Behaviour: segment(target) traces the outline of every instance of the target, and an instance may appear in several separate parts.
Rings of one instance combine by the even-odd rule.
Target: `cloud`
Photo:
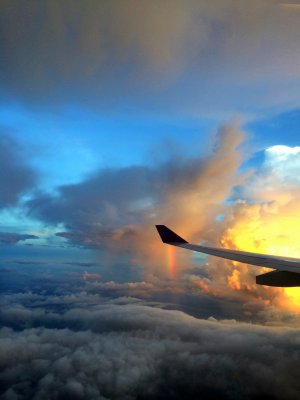
[[[296,107],[299,103],[299,41],[300,32],[297,13],[278,6],[278,2],[274,0],[243,0],[183,1],[179,0],[155,1],[139,0],[103,2],[92,0],[82,3],[69,0],[59,4],[52,1],[21,3],[15,0],[2,1],[0,22],[2,27],[0,42],[2,57],[0,69],[3,80],[2,86],[9,92],[38,104],[69,102],[73,104],[76,97],[88,104],[106,110],[126,109],[126,114],[137,107],[158,112],[179,112],[197,115],[201,112],[253,111],[273,107]]]
[[[20,309],[18,305],[2,311],[17,322],[16,313],[25,316],[28,326],[19,330],[17,324],[14,329],[4,326],[0,332],[1,351],[0,356],[3,399],[63,398],[116,399],[154,399],[167,398],[178,399],[186,396],[191,399],[202,397],[213,399],[220,398],[228,399],[235,398],[251,399],[258,397],[293,400],[298,398],[299,388],[298,372],[299,354],[297,350],[299,330],[283,327],[271,328],[233,321],[199,320],[178,311],[163,310],[131,302],[125,303],[123,297],[121,305],[102,301],[100,305],[90,304],[88,310],[84,303],[79,307],[75,305],[62,312],[43,312],[35,308]]]
[[[246,181],[240,199],[230,206],[227,210],[226,216],[220,226],[222,244],[226,247],[266,254],[270,254],[300,258],[300,249],[298,241],[298,224],[300,212],[299,200],[300,194],[299,178],[300,154],[298,147],[274,146],[265,150],[265,160],[261,167]],[[228,265],[226,274],[229,287],[234,291],[245,297],[254,295],[257,301],[265,300],[267,305],[272,303],[276,307],[289,309],[299,314],[300,300],[297,288],[291,289],[260,287],[254,283],[253,276],[262,273],[262,269],[241,264],[237,264],[236,269],[230,271]],[[212,271],[213,278],[217,280],[218,272]]]
[[[10,233],[0,232],[0,246],[3,245],[10,245],[18,243],[20,241],[24,241],[30,239],[38,239],[38,236],[26,234]]]
[[[217,215],[222,209],[221,203],[228,197],[234,185],[241,183],[242,178],[237,171],[244,157],[237,149],[245,136],[234,122],[220,127],[217,133],[217,143],[213,152],[209,157],[184,158],[180,153],[152,166],[136,166],[117,169],[108,169],[100,170],[82,183],[58,187],[56,195],[42,194],[27,202],[28,211],[30,215],[51,224],[64,224],[66,231],[56,234],[76,244],[104,249],[113,254],[129,251],[134,256],[135,262],[160,267],[165,260],[165,249],[160,244],[154,229],[155,223],[165,223],[181,230],[182,234],[198,238],[205,231],[208,238],[214,236],[211,232]]]
[[[265,150],[265,159],[262,165],[249,180],[245,186],[243,196],[249,201],[238,201],[233,211],[234,214],[233,219],[241,219],[244,212],[244,218],[251,222],[248,223],[249,234],[251,230],[253,235],[257,234],[257,241],[256,245],[257,249],[264,248],[273,253],[280,251],[284,254],[296,257],[300,255],[300,249],[293,239],[296,235],[297,220],[300,211],[299,206],[300,187],[299,183],[300,159],[300,149],[297,147],[279,146],[273,146]],[[287,247],[283,246],[285,239]],[[274,249],[271,248],[273,241]]]
[[[101,275],[96,273],[89,273],[85,271],[82,275],[83,280],[97,280],[101,278]]]
[[[154,275],[147,277],[147,281],[138,281],[121,283],[114,281],[92,281],[84,288],[90,293],[98,294],[109,298],[118,296],[139,298],[152,304],[158,303],[161,308],[180,310],[198,318],[208,318],[211,314],[218,318],[232,319],[238,316],[239,320],[261,324],[293,326],[299,326],[300,316],[297,298],[292,299],[281,289],[259,286],[255,284],[254,274],[262,273],[261,270],[252,270],[243,265],[235,266],[219,260],[215,262],[208,262],[194,274],[189,269],[183,274],[177,274],[175,279],[162,278]],[[204,273],[209,277],[203,277]]]
[[[96,230],[100,227],[110,227],[113,223],[117,228],[119,224],[129,223],[138,219],[139,213],[143,213],[143,203],[151,193],[157,194],[157,190],[154,186],[157,172],[146,166],[136,166],[120,169],[111,169],[101,170],[89,179],[78,184],[63,186],[59,188],[59,197],[48,195],[42,195],[29,203],[31,209],[31,213],[39,216],[46,221],[53,222],[63,221],[69,228],[76,227],[81,228],[90,227]],[[103,236],[111,234],[109,229],[103,232]],[[74,235],[74,242],[77,238]],[[139,201],[141,204],[139,208]]]
[[[26,161],[26,158],[22,148],[12,138],[5,134],[0,134],[0,185],[1,189],[0,194],[0,209],[16,205],[22,196],[34,188],[37,180],[37,173],[30,167]]]

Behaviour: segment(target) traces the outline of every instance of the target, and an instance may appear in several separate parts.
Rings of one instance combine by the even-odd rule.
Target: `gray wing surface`
[[[258,276],[256,278],[256,283],[264,285],[286,287],[300,286],[300,259],[294,258],[269,255],[219,248],[214,247],[191,244],[164,225],[155,225],[161,238],[164,243],[194,251],[203,253],[256,266],[271,268],[275,270]]]

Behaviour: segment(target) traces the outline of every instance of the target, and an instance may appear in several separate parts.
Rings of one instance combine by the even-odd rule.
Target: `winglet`
[[[169,244],[178,243],[188,243],[187,241],[182,238],[174,232],[164,225],[156,225],[157,230],[160,236],[162,241],[165,243],[171,243]]]

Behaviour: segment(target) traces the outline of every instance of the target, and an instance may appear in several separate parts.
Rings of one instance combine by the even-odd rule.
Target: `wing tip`
[[[163,243],[171,244],[176,243],[188,243],[187,241],[178,235],[166,226],[164,225],[156,225],[156,228],[158,232]]]

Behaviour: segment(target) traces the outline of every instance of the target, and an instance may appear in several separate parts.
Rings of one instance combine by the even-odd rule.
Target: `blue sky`
[[[204,154],[209,150],[209,142],[206,138],[216,126],[216,121],[209,119],[190,119],[174,120],[159,118],[155,116],[146,118],[138,115],[129,117],[121,116],[109,116],[79,107],[68,108],[60,113],[43,111],[30,110],[20,106],[3,107],[1,111],[3,125],[25,146],[32,149],[32,161],[44,172],[46,180],[50,178],[49,186],[79,181],[85,174],[90,173],[99,167],[135,165],[150,161],[151,153],[157,151],[162,142],[183,146],[182,152],[190,154],[198,152]]]
[[[157,157],[163,157],[164,146],[168,146],[185,155],[202,155],[209,154],[212,149],[212,137],[218,125],[218,120],[210,117],[186,118],[169,118],[134,116],[108,116],[78,107],[71,107],[60,112],[41,110],[33,110],[24,106],[3,105],[0,113],[3,130],[6,130],[24,146],[30,154],[30,161],[39,171],[41,175],[41,187],[49,190],[58,185],[77,182],[97,169],[114,166],[120,167],[155,161],[154,153],[162,153]],[[288,146],[297,146],[300,123],[299,110],[295,109],[281,114],[257,118],[242,123],[248,135],[248,142],[254,155],[273,145],[284,144]]]

